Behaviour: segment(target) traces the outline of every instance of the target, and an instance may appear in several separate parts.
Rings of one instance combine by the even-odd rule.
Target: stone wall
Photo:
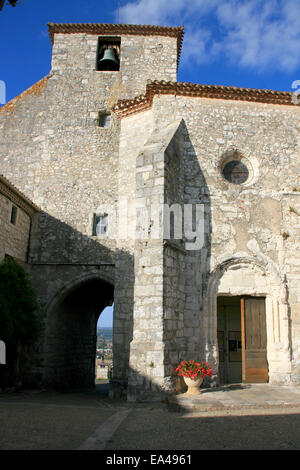
[[[130,363],[128,391],[128,399],[144,399],[155,394],[159,396],[159,392],[169,393],[175,390],[174,369],[178,361],[183,343],[184,270],[184,250],[176,240],[164,240],[163,222],[164,212],[164,204],[170,205],[174,203],[183,204],[183,177],[181,156],[183,148],[183,126],[179,121],[153,131],[137,157],[136,180],[136,235],[134,255],[135,262],[134,305],[134,323],[133,338],[130,345]]]
[[[108,210],[114,208],[118,196],[119,134],[119,122],[113,115],[110,129],[99,127],[98,117],[100,111],[109,111],[119,99],[132,97],[145,92],[147,78],[172,80],[176,78],[177,59],[177,38],[121,36],[121,64],[119,72],[100,72],[95,70],[98,36],[83,34],[56,34],[52,53],[52,68],[49,76],[45,78],[0,110],[0,151],[2,172],[20,189],[40,206],[44,212],[36,228],[36,239],[41,244],[32,251],[31,262],[61,262],[90,262],[94,262],[98,252],[96,245],[87,241],[87,237],[91,238],[93,213],[107,206]],[[100,241],[111,250],[115,249],[114,240],[108,239]],[[57,253],[57,246],[68,248]]]
[[[280,312],[282,335],[275,348],[272,381],[276,381],[277,369],[284,366],[284,381],[299,382],[298,360],[299,354],[299,278],[299,239],[300,187],[298,167],[299,157],[299,140],[297,134],[299,122],[299,110],[295,107],[182,97],[162,96],[153,100],[154,123],[166,124],[176,118],[184,118],[187,130],[185,154],[185,203],[202,203],[205,207],[205,242],[202,249],[195,253],[188,254],[186,258],[186,270],[187,276],[185,317],[186,333],[197,345],[197,318],[200,312],[200,337],[202,356],[212,361],[217,368],[216,315],[209,306],[212,301],[206,294],[211,273],[227,260],[235,258],[255,259],[258,265],[262,265],[271,285],[274,271],[280,280],[271,288],[275,301],[275,310]],[[226,181],[222,174],[222,163],[236,153],[243,156],[250,169],[250,178],[245,184],[235,185]],[[256,295],[262,292],[263,287],[248,286],[247,292]],[[214,295],[219,292],[217,286]]]
[[[4,258],[6,254],[24,262],[27,262],[27,257],[31,223],[29,215],[24,212],[20,207],[16,206],[17,208],[16,220],[15,224],[11,223],[11,212],[13,204],[6,196],[0,193],[0,228],[1,226],[0,235],[0,263]]]
[[[15,158],[2,159],[2,170],[13,183],[42,207],[43,214],[35,228],[36,238],[40,244],[32,253],[31,262],[73,262],[82,261],[79,254],[86,250],[86,237],[92,238],[92,216],[100,204],[113,204],[116,188],[116,175],[118,160],[118,147],[117,143],[118,125],[113,123],[110,129],[100,128],[90,113],[97,110],[99,103],[91,104],[87,95],[99,92],[105,83],[101,80],[86,93],[81,81],[84,77],[64,75],[59,79],[56,74],[45,80],[41,95],[24,97],[13,112],[8,111],[0,113],[0,120],[3,124],[0,148],[1,154],[7,153]],[[90,256],[86,256],[84,262],[94,262],[96,248],[90,250]],[[71,243],[70,250],[62,250],[58,256],[57,246],[67,246]],[[22,122],[21,131],[15,123]],[[77,250],[72,249],[74,239]],[[109,248],[113,247],[113,242],[108,243]],[[24,174],[26,168],[26,179]]]

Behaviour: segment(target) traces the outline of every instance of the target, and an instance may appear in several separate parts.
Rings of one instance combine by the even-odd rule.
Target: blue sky
[[[156,24],[174,26],[184,25],[185,36],[178,77],[178,81],[239,86],[251,88],[261,88],[292,91],[291,86],[292,82],[300,79],[300,0],[171,0],[139,0],[133,1],[119,0],[20,0],[20,4],[13,8],[7,4],[0,13],[0,79],[6,83],[6,100],[11,99],[50,72],[51,46],[47,31],[46,22],[95,22],[114,23],[117,19],[117,11],[119,2],[119,23]]]
[[[112,327],[113,308],[113,305],[112,307],[108,306],[110,307],[106,307],[102,312],[99,318],[97,326],[100,327]]]

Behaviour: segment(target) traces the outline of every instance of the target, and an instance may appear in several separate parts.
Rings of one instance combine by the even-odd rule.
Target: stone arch
[[[52,294],[45,307],[46,315],[53,309],[56,304],[81,285],[85,283],[93,280],[97,280],[104,281],[112,285],[115,285],[114,271],[101,271],[95,269],[90,271],[78,274],[77,274],[66,282],[63,282],[61,286]]]
[[[218,370],[217,320],[217,295],[239,295],[266,296],[267,347],[267,356],[269,367],[269,383],[291,383],[291,353],[290,322],[286,276],[282,274],[273,261],[266,257],[260,257],[241,255],[237,255],[225,259],[216,264],[209,277],[205,299],[203,322],[202,328],[206,333],[206,339],[203,352],[207,360],[213,364],[214,370]],[[215,385],[218,381],[217,373],[213,381]]]
[[[78,275],[64,283],[50,299],[46,307],[47,316],[44,341],[44,358],[45,362],[43,383],[47,387],[53,387],[59,389],[64,389],[76,387],[94,387],[95,373],[96,329],[98,318],[102,311],[113,298],[114,281],[110,275],[94,271],[90,271]]]

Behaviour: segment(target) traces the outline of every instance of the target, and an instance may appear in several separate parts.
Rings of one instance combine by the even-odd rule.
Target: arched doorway
[[[44,381],[45,385],[60,389],[80,388],[93,387],[95,383],[95,362],[97,333],[96,329],[99,316],[105,307],[113,302],[113,284],[98,278],[90,278],[75,284],[70,288],[65,290],[49,311],[47,325],[45,333],[45,372]]]
[[[270,383],[287,384],[291,379],[291,353],[290,324],[288,300],[288,291],[284,275],[280,274],[279,269],[269,259],[259,260],[254,257],[232,257],[219,264],[211,273],[208,284],[205,306],[205,314],[203,318],[203,329],[206,335],[204,347],[206,358],[213,365],[215,373],[215,384],[220,383],[220,351],[219,346],[221,333],[218,341],[218,304],[224,307],[229,304],[231,310],[236,311],[242,299],[255,299],[264,304],[264,308],[266,336],[266,357],[268,365],[268,379]],[[229,320],[233,322],[233,326],[227,327],[227,336],[231,332],[232,338],[227,338],[225,347],[230,348],[229,341],[235,341],[237,349],[232,356],[239,362],[239,354],[243,352],[238,350],[239,342],[237,320],[239,313],[235,312],[236,316],[234,320],[234,313]],[[232,332],[238,332],[234,338]],[[242,357],[240,362],[242,367]],[[219,325],[222,323],[220,318]]]

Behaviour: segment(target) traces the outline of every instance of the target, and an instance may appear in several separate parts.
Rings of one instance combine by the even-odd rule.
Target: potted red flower
[[[206,362],[197,362],[193,360],[183,361],[176,367],[175,371],[178,375],[183,377],[185,382],[188,387],[187,394],[199,394],[199,388],[202,383],[205,376],[212,376],[212,367]]]

